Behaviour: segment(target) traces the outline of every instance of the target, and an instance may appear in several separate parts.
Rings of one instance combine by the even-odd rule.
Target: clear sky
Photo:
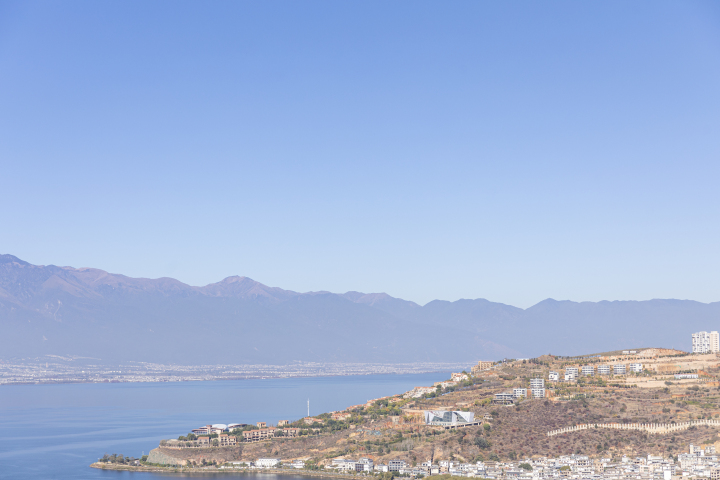
[[[132,276],[174,277],[195,286],[242,274],[266,284],[299,291],[380,291],[421,303],[434,299],[485,298],[526,308],[547,297],[580,301],[668,298],[720,301],[720,2],[553,2],[191,1],[0,1],[0,250],[33,263],[95,267]]]

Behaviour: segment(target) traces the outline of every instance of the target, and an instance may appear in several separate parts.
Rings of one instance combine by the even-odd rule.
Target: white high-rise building
[[[720,336],[717,331],[707,332],[704,331],[692,334],[692,348],[693,353],[716,353],[720,352]]]

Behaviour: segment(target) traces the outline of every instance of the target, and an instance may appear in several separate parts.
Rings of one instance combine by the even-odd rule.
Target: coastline
[[[149,372],[134,366],[121,365],[109,367],[83,366],[69,368],[64,366],[51,365],[49,369],[43,365],[31,363],[5,364],[0,363],[0,386],[21,385],[105,384],[148,383],[170,383],[249,380],[271,380],[382,375],[421,375],[451,372],[468,367],[465,363],[422,362],[414,364],[348,364],[288,365],[269,366],[265,365],[251,365],[229,366],[220,365],[202,366],[187,366],[163,365]],[[111,368],[123,371],[108,375],[104,371]]]
[[[165,467],[144,465],[138,466],[125,465],[94,462],[89,467],[104,470],[127,471],[135,472],[170,473],[180,473],[184,475],[196,473],[201,474],[213,473],[214,474],[268,474],[297,475],[324,478],[339,478],[355,480],[367,479],[368,476],[349,475],[335,472],[330,472],[314,470],[295,469],[291,470],[287,469],[244,469],[221,468],[213,467],[187,468],[172,466]]]

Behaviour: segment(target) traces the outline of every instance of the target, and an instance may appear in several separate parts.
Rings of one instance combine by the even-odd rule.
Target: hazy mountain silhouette
[[[463,361],[535,356],[543,353],[576,354],[644,346],[661,346],[689,349],[692,331],[717,329],[720,318],[720,302],[708,304],[685,300],[574,302],[548,299],[526,310],[486,300],[433,301],[423,306],[382,293],[349,292],[342,294],[323,292],[300,293],[264,285],[246,277],[231,277],[203,287],[190,286],[171,278],[150,279],[132,278],[95,269],[32,265],[11,255],[0,255],[0,357],[30,357],[48,354],[94,357],[110,362],[129,360],[186,363],[288,363],[294,361],[355,362]]]

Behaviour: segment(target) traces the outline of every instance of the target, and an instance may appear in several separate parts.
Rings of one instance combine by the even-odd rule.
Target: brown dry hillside
[[[311,459],[321,464],[339,456],[370,457],[379,462],[401,458],[411,463],[444,459],[472,460],[534,456],[557,456],[563,454],[609,455],[676,454],[686,451],[689,444],[716,443],[718,439],[716,427],[699,426],[670,434],[653,434],[637,431],[607,430],[589,430],[548,437],[547,431],[578,424],[599,423],[668,423],[720,417],[720,393],[716,377],[720,371],[715,356],[678,357],[676,352],[665,353],[671,360],[682,363],[679,368],[694,368],[701,372],[700,379],[673,381],[673,376],[659,376],[652,370],[621,377],[591,377],[569,384],[547,385],[549,398],[520,401],[509,406],[491,404],[494,394],[515,387],[526,387],[531,377],[547,378],[547,371],[575,363],[597,363],[597,359],[573,360],[544,357],[528,362],[511,362],[496,367],[434,398],[406,399],[399,396],[348,409],[354,416],[342,422],[335,422],[335,431],[295,438],[278,438],[256,443],[243,443],[240,447],[178,450],[163,448],[163,454],[200,463],[204,457],[207,461],[254,460],[261,457],[277,457],[287,460],[298,458]],[[446,410],[450,409],[474,411],[477,419],[489,416],[484,425],[452,430],[421,424],[420,417],[422,410]],[[664,358],[644,359],[648,368],[668,360]]]

